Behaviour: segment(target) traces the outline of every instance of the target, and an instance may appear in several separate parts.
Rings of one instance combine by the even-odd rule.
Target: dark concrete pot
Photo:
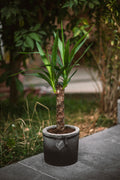
[[[70,127],[74,129],[75,129],[75,131],[71,133],[63,134],[56,134],[50,133],[49,134],[48,129],[54,128],[57,126],[55,125],[52,126],[50,126],[43,129],[43,133],[44,147],[44,158],[46,163],[57,166],[64,166],[74,164],[76,161],[77,163],[78,155],[78,151],[79,135],[79,131],[80,131],[78,127],[73,126],[69,125],[64,125]]]

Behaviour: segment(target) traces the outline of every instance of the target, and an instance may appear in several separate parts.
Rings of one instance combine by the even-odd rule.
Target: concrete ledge
[[[69,166],[59,167],[49,165],[44,162],[43,153],[37,155],[26,159],[21,161],[17,163],[0,169],[0,180],[27,180],[25,179],[34,180],[119,180],[120,178],[120,125],[118,125],[87,137],[80,139],[79,144],[79,153],[78,162],[73,165]]]

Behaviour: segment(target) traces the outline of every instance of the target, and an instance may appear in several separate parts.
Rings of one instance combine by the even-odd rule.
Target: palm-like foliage
[[[42,67],[41,72],[35,74],[36,76],[41,78],[48,82],[51,86],[53,90],[54,93],[56,93],[56,87],[59,82],[59,80],[62,85],[63,89],[67,86],[72,77],[75,73],[76,72],[75,70],[71,76],[70,77],[70,73],[73,67],[75,67],[78,63],[78,62],[83,56],[85,54],[89,47],[83,52],[82,56],[77,59],[77,60],[73,62],[74,57],[77,52],[78,52],[85,42],[87,38],[88,33],[78,40],[70,52],[70,40],[68,40],[65,44],[64,37],[63,28],[61,25],[61,38],[62,36],[61,40],[60,38],[57,31],[57,33],[55,33],[55,38],[52,50],[52,55],[50,56],[47,52],[47,56],[44,52],[39,43],[40,42],[36,42],[37,48],[45,67],[45,69],[43,68]],[[58,49],[59,51],[60,57],[58,54]]]
[[[83,45],[87,39],[87,37],[88,33],[78,40],[70,52],[70,40],[69,40],[65,43],[63,30],[63,26],[61,24],[61,39],[58,34],[58,33],[59,32],[55,33],[55,38],[52,49],[52,54],[50,55],[47,53],[46,55],[38,41],[36,43],[37,49],[38,47],[38,52],[40,55],[44,65],[44,68],[42,68],[41,67],[40,72],[33,74],[41,78],[48,82],[51,86],[53,90],[53,91],[56,95],[56,120],[57,128],[58,132],[63,132],[64,128],[64,90],[65,88],[68,84],[72,77],[76,72],[76,69],[70,76],[70,73],[73,67],[75,67],[78,63],[78,62],[83,56],[85,54],[89,47],[85,50],[81,56],[75,61],[73,61],[74,58],[76,53],[78,52]]]

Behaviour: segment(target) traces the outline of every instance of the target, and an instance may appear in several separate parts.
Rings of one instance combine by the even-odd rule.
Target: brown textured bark
[[[63,88],[61,84],[59,84],[57,85],[56,100],[56,119],[57,123],[56,121],[57,124],[57,128],[58,130],[63,131],[64,129],[64,92]]]

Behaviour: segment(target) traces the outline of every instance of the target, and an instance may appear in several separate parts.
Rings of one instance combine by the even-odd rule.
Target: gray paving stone
[[[86,165],[79,162],[79,161],[76,163],[72,165],[68,166],[61,167],[53,166],[49,165],[44,162],[43,154],[39,154],[41,155],[37,156],[37,160],[36,157],[32,157],[32,158],[31,162],[30,159],[29,159],[25,161],[20,162],[29,166],[33,166],[31,167],[34,168],[38,170],[40,169],[44,172],[52,176],[56,177],[61,180],[65,179],[65,180],[69,179],[73,180],[71,179],[76,179],[80,176],[81,172],[86,171],[89,169],[90,169],[90,167]],[[41,162],[43,163],[40,163]]]
[[[0,180],[54,180],[57,178],[53,178],[46,174],[45,174],[42,172],[38,170],[36,170],[26,166],[22,166],[24,165],[18,163],[8,166],[5,167],[0,169]]]
[[[39,155],[41,156],[37,156],[37,160],[36,161],[36,157],[32,157],[32,163],[31,163],[29,158],[27,161],[23,161],[20,163],[26,164],[28,166],[32,166],[32,168],[34,168],[38,170],[40,169],[44,172],[49,174],[50,175],[55,177],[59,180],[103,180],[112,180],[116,178],[116,176],[110,174],[105,172],[104,174],[103,170],[99,170],[99,167],[95,168],[86,163],[78,161],[78,162],[73,165],[64,167],[58,167],[49,165],[44,162],[43,158],[43,154]],[[41,164],[38,162],[42,162]]]
[[[117,179],[120,180],[120,165],[119,161],[115,161],[114,163],[113,161],[113,165],[112,163],[110,167],[110,164],[107,168],[107,165],[105,169],[104,168],[104,173],[108,174],[115,177],[115,178],[119,178]]]
[[[110,165],[110,168],[113,163],[114,162],[116,162],[116,159],[112,158],[110,158],[104,155],[104,156],[99,154],[93,153],[88,153],[90,154],[86,153],[84,153],[79,156],[79,160],[80,162],[85,164],[91,167],[98,169],[102,171],[107,167],[109,168]]]

